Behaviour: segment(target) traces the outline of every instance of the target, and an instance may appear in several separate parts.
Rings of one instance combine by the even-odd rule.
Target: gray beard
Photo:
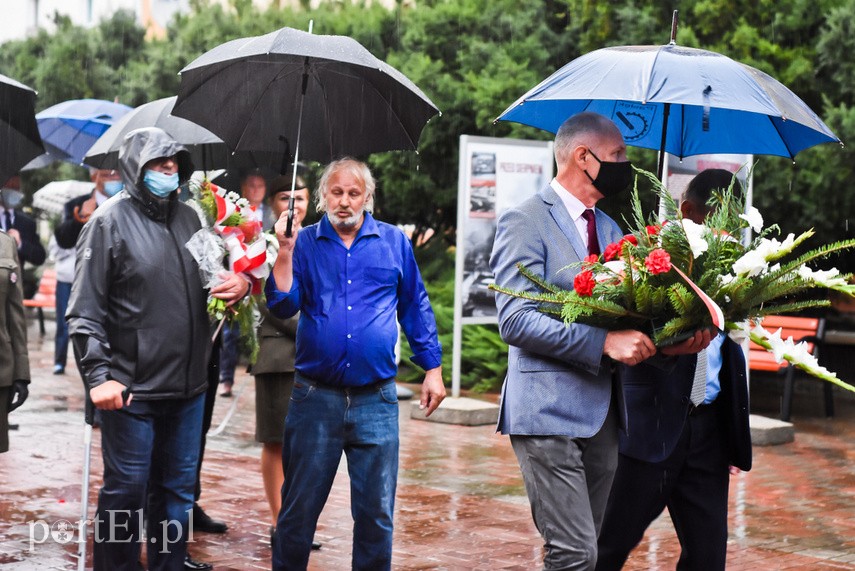
[[[358,225],[364,212],[362,211],[355,213],[347,219],[341,220],[334,216],[334,214],[328,211],[327,214],[328,221],[336,228],[350,229]]]

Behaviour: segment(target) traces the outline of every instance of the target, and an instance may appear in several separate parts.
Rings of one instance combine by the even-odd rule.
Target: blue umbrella
[[[801,150],[822,143],[840,141],[813,111],[795,94],[768,74],[714,52],[678,46],[673,42],[663,46],[626,46],[605,48],[588,53],[568,63],[516,101],[496,119],[524,124],[555,132],[568,117],[584,111],[596,112],[611,118],[620,129],[627,144],[660,151],[660,178],[662,150],[682,158],[697,154],[734,153],[773,155],[793,158]]]
[[[55,105],[37,114],[36,118],[41,136],[50,159],[67,161],[76,164],[81,164],[88,150],[113,123],[131,110],[129,106],[104,100],[91,99],[68,100]],[[50,162],[40,157],[34,164]]]

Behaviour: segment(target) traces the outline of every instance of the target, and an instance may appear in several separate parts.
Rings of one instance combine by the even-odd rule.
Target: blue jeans
[[[188,399],[142,401],[134,400],[129,406],[117,411],[101,411],[101,429],[104,481],[99,497],[95,524],[94,567],[96,571],[137,570],[142,538],[143,513],[147,518],[147,554],[149,570],[182,570],[186,550],[186,541],[192,538],[192,530],[189,526],[189,514],[192,509],[201,435],[204,394]]]
[[[237,323],[231,325],[225,324],[221,333],[222,338],[219,362],[220,368],[220,377],[219,381],[228,385],[232,385],[234,381],[234,377],[239,357],[239,350],[240,328]]]
[[[57,281],[55,293],[56,305],[55,309],[56,317],[55,352],[54,365],[60,365],[64,369],[66,365],[69,341],[68,327],[65,319],[65,315],[71,291],[72,283]]]
[[[365,388],[333,388],[306,379],[297,373],[285,427],[283,451],[284,482],[282,507],[278,517],[273,547],[273,569],[277,571],[306,570],[318,518],[329,495],[342,454],[346,455],[351,488],[351,512],[354,519],[352,570],[380,571],[391,569],[394,501],[397,481],[399,440],[397,391],[393,379]]]

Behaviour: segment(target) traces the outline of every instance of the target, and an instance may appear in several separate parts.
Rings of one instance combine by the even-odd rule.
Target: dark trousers
[[[55,347],[54,365],[59,365],[65,368],[67,360],[69,341],[69,335],[65,315],[71,291],[71,283],[57,281],[55,294],[56,302],[55,313],[56,311],[56,324]]]
[[[149,571],[178,571],[183,569],[187,541],[190,535],[189,514],[193,504],[193,487],[198,458],[198,437],[201,427],[204,397],[200,395],[192,398],[149,401],[134,400],[129,406],[117,411],[102,411],[101,428],[104,482],[99,494],[95,525],[94,566],[95,571],[137,571],[141,547],[144,512],[148,492],[147,535],[147,558]]]
[[[596,559],[596,539],[602,523],[606,503],[617,463],[618,434],[616,405],[613,401],[603,426],[598,433],[589,438],[576,438],[556,435],[542,436],[511,435],[511,443],[520,466],[534,522],[544,541],[544,570],[559,570],[590,571]]]
[[[206,447],[206,435],[211,426],[213,413],[218,387],[219,379],[220,337],[218,337],[217,341],[213,344],[211,356],[209,361],[207,374],[208,378],[208,388],[205,394],[204,401],[204,407],[201,431],[201,438],[198,463],[196,474],[196,483],[195,488],[194,499],[197,503],[201,494],[201,473],[205,447]]]
[[[219,366],[219,381],[228,385],[234,384],[234,378],[239,358],[240,328],[238,323],[224,325],[220,337],[220,351],[218,360]]]
[[[620,570],[630,553],[640,542],[646,529],[667,506],[682,549],[677,570],[725,570],[729,468],[715,403],[688,417],[682,435],[670,457],[661,462],[651,463],[620,455],[617,471],[607,506],[605,519],[598,543],[599,553],[597,571]]]

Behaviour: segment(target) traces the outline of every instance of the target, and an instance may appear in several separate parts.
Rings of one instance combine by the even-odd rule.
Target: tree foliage
[[[310,9],[311,2],[272,2],[269,9],[259,10],[251,0],[232,0],[227,6],[207,0],[192,0],[190,13],[177,15],[167,28],[166,38],[147,40],[131,14],[121,11],[92,28],[82,28],[57,15],[55,31],[0,45],[0,72],[37,88],[39,110],[66,99],[89,97],[116,99],[132,106],[177,93],[180,69],[206,50],[233,38],[266,33],[287,25],[305,30],[313,20],[315,33],[349,35],[414,80],[442,111],[442,116],[432,119],[423,132],[418,154],[406,152],[376,154],[369,159],[378,179],[378,214],[386,221],[415,224],[417,237],[432,228],[438,238],[452,245],[455,233],[459,136],[470,135],[548,139],[552,135],[516,124],[493,124],[494,118],[525,91],[569,61],[589,51],[611,45],[668,43],[672,10],[680,9],[679,44],[717,51],[771,74],[798,94],[846,142],[855,139],[855,0],[672,0],[660,3],[637,0],[532,0],[423,0],[386,10],[376,2],[328,1]],[[788,159],[759,156],[754,178],[754,201],[769,223],[778,223],[785,232],[815,227],[817,244],[853,237],[855,158],[851,149],[823,145],[799,153],[794,167]],[[30,190],[54,177],[85,176],[85,171],[64,164],[26,175],[25,183]],[[641,168],[654,169],[655,152],[632,149],[630,156]],[[603,201],[603,207],[619,221],[628,210],[625,198]],[[855,270],[854,260],[839,260],[840,269]]]

